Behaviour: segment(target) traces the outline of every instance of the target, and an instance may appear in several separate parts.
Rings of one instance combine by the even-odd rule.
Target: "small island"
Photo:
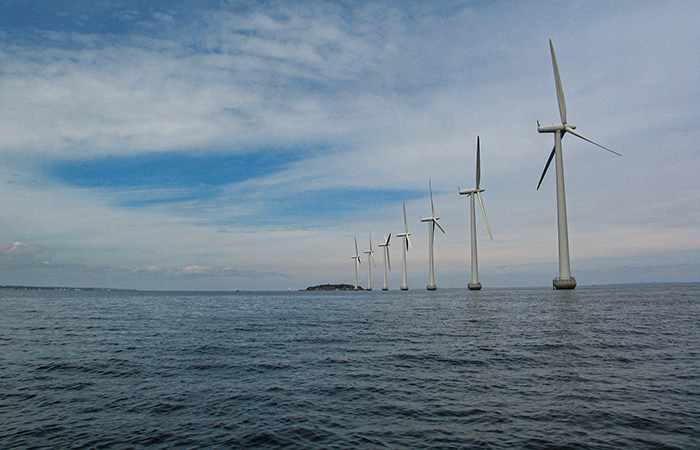
[[[345,284],[325,284],[321,285],[311,286],[307,288],[306,287],[306,291],[337,291],[358,290],[365,290],[359,285],[356,290],[353,285]]]

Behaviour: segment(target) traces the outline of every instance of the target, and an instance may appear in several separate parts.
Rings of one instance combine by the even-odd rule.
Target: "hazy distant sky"
[[[4,0],[0,2],[0,284],[91,286],[146,289],[297,289],[320,283],[353,283],[354,238],[367,250],[370,229],[376,250],[383,230],[395,234],[403,229],[402,202],[406,202],[413,249],[408,253],[410,289],[426,289],[428,226],[419,219],[429,215],[428,179],[432,179],[436,210],[446,234],[435,235],[436,285],[463,288],[469,280],[469,202],[457,189],[473,187],[477,135],[481,136],[483,197],[495,239],[489,240],[482,217],[478,217],[481,282],[486,286],[549,286],[557,273],[555,181],[553,167],[538,192],[535,187],[554,141],[551,134],[537,134],[536,121],[548,124],[559,121],[548,43],[554,41],[571,123],[584,135],[623,154],[621,158],[570,136],[563,139],[572,269],[580,284],[700,281],[700,1],[278,1]],[[392,238],[390,288],[401,285],[399,240]],[[381,252],[376,253],[374,287],[381,286]],[[361,265],[360,282],[366,286],[366,264]]]

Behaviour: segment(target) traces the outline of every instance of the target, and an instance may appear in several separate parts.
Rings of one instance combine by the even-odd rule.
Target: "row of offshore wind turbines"
[[[553,44],[550,38],[549,43],[561,123],[544,126],[537,122],[538,133],[554,133],[554,145],[537,185],[538,190],[553,159],[555,163],[558,234],[559,276],[553,279],[553,289],[575,289],[577,280],[571,275],[568,234],[562,153],[562,138],[566,132],[619,156],[620,154],[595,142],[576,131],[576,126],[567,123],[566,107],[563,90]],[[478,199],[489,235],[493,239],[481,194],[485,189],[480,187],[481,170],[480,163],[480,142],[477,136],[476,169],[476,183],[475,188],[459,190],[459,194],[470,196],[471,258],[471,280],[468,284],[469,290],[478,290],[482,288],[478,275],[478,267],[475,199]],[[433,252],[435,228],[439,228],[444,233],[436,215],[433,201],[431,181],[429,183],[432,216],[425,218],[421,218],[421,222],[429,222],[429,283],[426,290],[436,290]],[[405,202],[403,206],[404,222],[404,232],[395,235],[402,238],[403,282],[400,290],[408,290],[406,258],[407,252],[411,247],[410,243]],[[384,236],[384,241],[378,245],[383,248],[384,279],[382,290],[388,290],[388,271],[390,267],[389,249],[391,234]],[[367,290],[372,290],[371,279],[372,281],[373,245],[370,231],[370,247],[364,253],[368,255],[368,283]],[[356,237],[355,240],[355,254],[350,258],[354,260],[355,272],[355,289],[359,289],[358,282],[358,269],[361,261]]]

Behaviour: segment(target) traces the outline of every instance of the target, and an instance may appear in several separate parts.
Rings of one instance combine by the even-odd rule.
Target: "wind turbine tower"
[[[354,289],[358,291],[358,267],[361,262],[360,259],[359,251],[358,250],[357,240],[355,237],[355,255],[350,258],[354,260],[355,272],[355,280]]]
[[[391,270],[390,264],[389,249],[390,241],[391,237],[391,233],[389,233],[388,237],[383,233],[384,239],[383,243],[378,244],[379,247],[383,247],[383,260],[384,270],[383,285],[382,290],[387,292],[388,288],[388,274],[387,272]]]
[[[368,255],[368,283],[367,290],[371,291],[372,289],[372,283],[371,285],[372,277],[371,267],[374,263],[375,267],[376,267],[373,256],[373,251],[374,253],[372,242],[371,232],[370,230],[369,239],[369,250],[363,252]]]
[[[407,273],[406,254],[410,247],[410,242],[409,238],[410,234],[408,231],[407,218],[405,205],[405,201],[403,204],[403,213],[404,217],[405,233],[398,233],[396,237],[403,237],[404,243],[402,247],[403,249],[402,253],[403,271],[403,283],[400,289],[405,291],[409,289],[407,282]]]
[[[429,183],[431,206],[432,216],[427,218],[421,218],[421,222],[430,222],[429,229],[429,283],[426,290],[436,290],[437,288],[435,283],[434,268],[434,257],[433,253],[435,229],[436,225],[444,234],[444,229],[438,224],[439,217],[436,217],[435,212],[432,191],[431,181],[429,179]]]
[[[559,268],[559,276],[552,281],[555,289],[575,289],[576,281],[571,273],[570,264],[568,234],[562,153],[562,139],[565,133],[569,133],[584,140],[619,156],[620,154],[601,145],[589,139],[575,131],[576,126],[567,123],[566,109],[563,90],[553,45],[550,38],[549,43],[555,81],[555,85],[561,123],[545,126],[538,124],[538,133],[554,133],[554,146],[538,183],[538,190],[552,160],[555,159],[556,174],[557,204],[558,238]]]
[[[475,197],[478,199],[490,237],[493,239],[489,223],[486,214],[482,199],[480,194],[486,190],[479,187],[481,175],[480,162],[480,141],[477,135],[476,173],[476,188],[463,190],[459,189],[459,194],[470,196],[470,213],[471,235],[471,281],[468,285],[468,290],[479,290],[483,287],[478,278],[477,238],[476,231],[476,222]]]

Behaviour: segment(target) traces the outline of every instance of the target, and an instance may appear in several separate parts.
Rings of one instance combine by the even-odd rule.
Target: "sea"
[[[248,292],[42,291],[0,290],[0,449],[402,449],[700,449],[700,284],[652,285],[580,286],[571,292],[540,288],[424,291]]]

